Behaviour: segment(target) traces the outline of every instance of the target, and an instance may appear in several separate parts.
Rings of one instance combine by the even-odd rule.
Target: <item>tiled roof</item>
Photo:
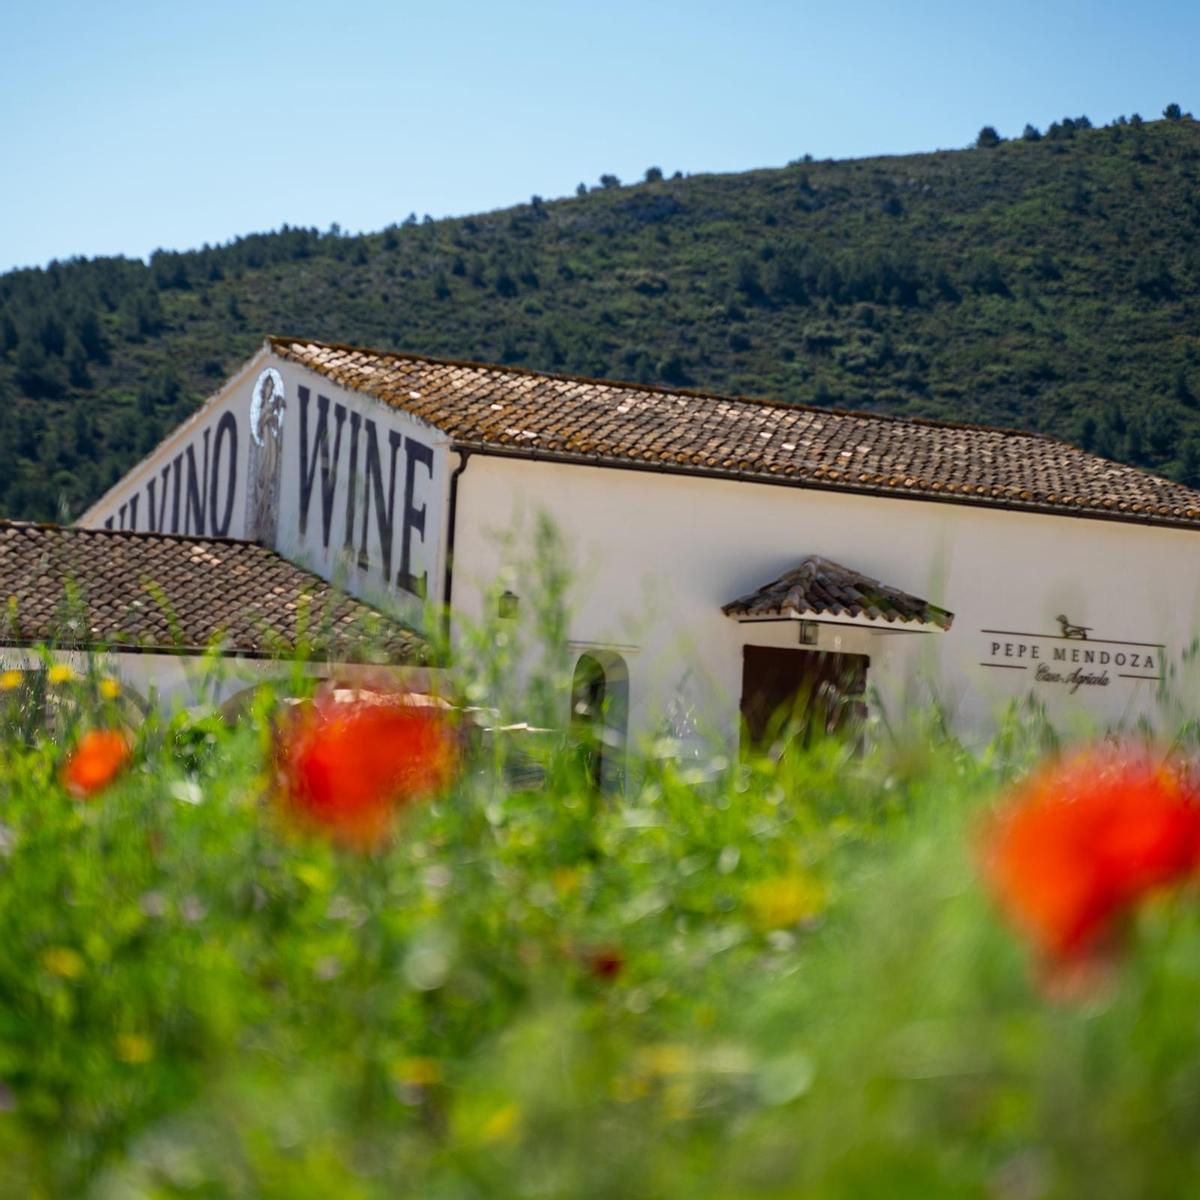
[[[971,425],[884,416],[591,380],[275,337],[268,344],[281,356],[408,412],[447,434],[460,447],[595,464],[638,466],[840,490],[1200,527],[1200,491],[1091,454],[1047,436]]]
[[[394,663],[421,662],[425,643],[413,632],[259,545],[245,541],[73,528],[0,520],[0,643],[127,646],[168,651],[199,651],[218,641],[223,649],[249,655],[287,653],[303,637],[327,658],[357,658],[363,632],[374,640],[374,649]]]
[[[834,562],[812,555],[779,578],[724,606],[724,613],[737,619],[783,617],[819,618],[824,617],[860,618],[879,622],[932,625],[948,630],[953,620],[953,614],[926,601]]]

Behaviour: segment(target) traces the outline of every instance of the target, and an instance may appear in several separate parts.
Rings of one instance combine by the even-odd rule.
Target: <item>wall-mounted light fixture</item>
[[[506,590],[498,597],[497,614],[500,619],[512,620],[517,618],[519,609],[519,597],[510,590]]]
[[[799,624],[799,645],[814,646],[818,644],[819,639],[820,627],[817,622],[807,621],[801,621]]]

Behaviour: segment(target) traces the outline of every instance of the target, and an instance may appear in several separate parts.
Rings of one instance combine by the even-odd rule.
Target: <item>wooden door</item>
[[[866,716],[865,693],[869,656],[789,648],[745,645],[744,650],[741,709],[747,737],[752,744],[761,743],[768,735],[775,736],[788,727],[807,744],[819,734],[852,733]]]

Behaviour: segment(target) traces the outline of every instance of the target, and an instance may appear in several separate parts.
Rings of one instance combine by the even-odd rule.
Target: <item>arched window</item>
[[[572,740],[580,753],[586,778],[598,790],[613,792],[623,789],[628,719],[628,672],[623,657],[612,651],[596,649],[582,654],[576,663],[572,685],[570,723]]]

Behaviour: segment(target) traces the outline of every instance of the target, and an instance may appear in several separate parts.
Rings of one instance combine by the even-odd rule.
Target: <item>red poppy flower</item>
[[[98,729],[84,732],[61,768],[61,780],[68,793],[76,799],[87,799],[109,785],[127,765],[131,758],[130,742],[126,732],[108,729]]]
[[[287,807],[305,824],[322,830],[341,843],[365,850],[373,847],[386,837],[398,808],[444,787],[452,776],[456,755],[453,735],[443,711],[419,698],[399,695],[349,694],[329,690],[320,694],[285,722],[276,745],[277,781]]]
[[[1200,863],[1200,804],[1195,781],[1180,763],[1159,761],[1142,750],[1100,747],[1057,762],[1032,775],[1016,792],[1009,807],[993,825],[984,850],[985,867],[1004,909],[1049,959],[1063,963],[1077,961],[1098,950],[1114,930],[1117,919],[1147,893],[1191,874]]]

